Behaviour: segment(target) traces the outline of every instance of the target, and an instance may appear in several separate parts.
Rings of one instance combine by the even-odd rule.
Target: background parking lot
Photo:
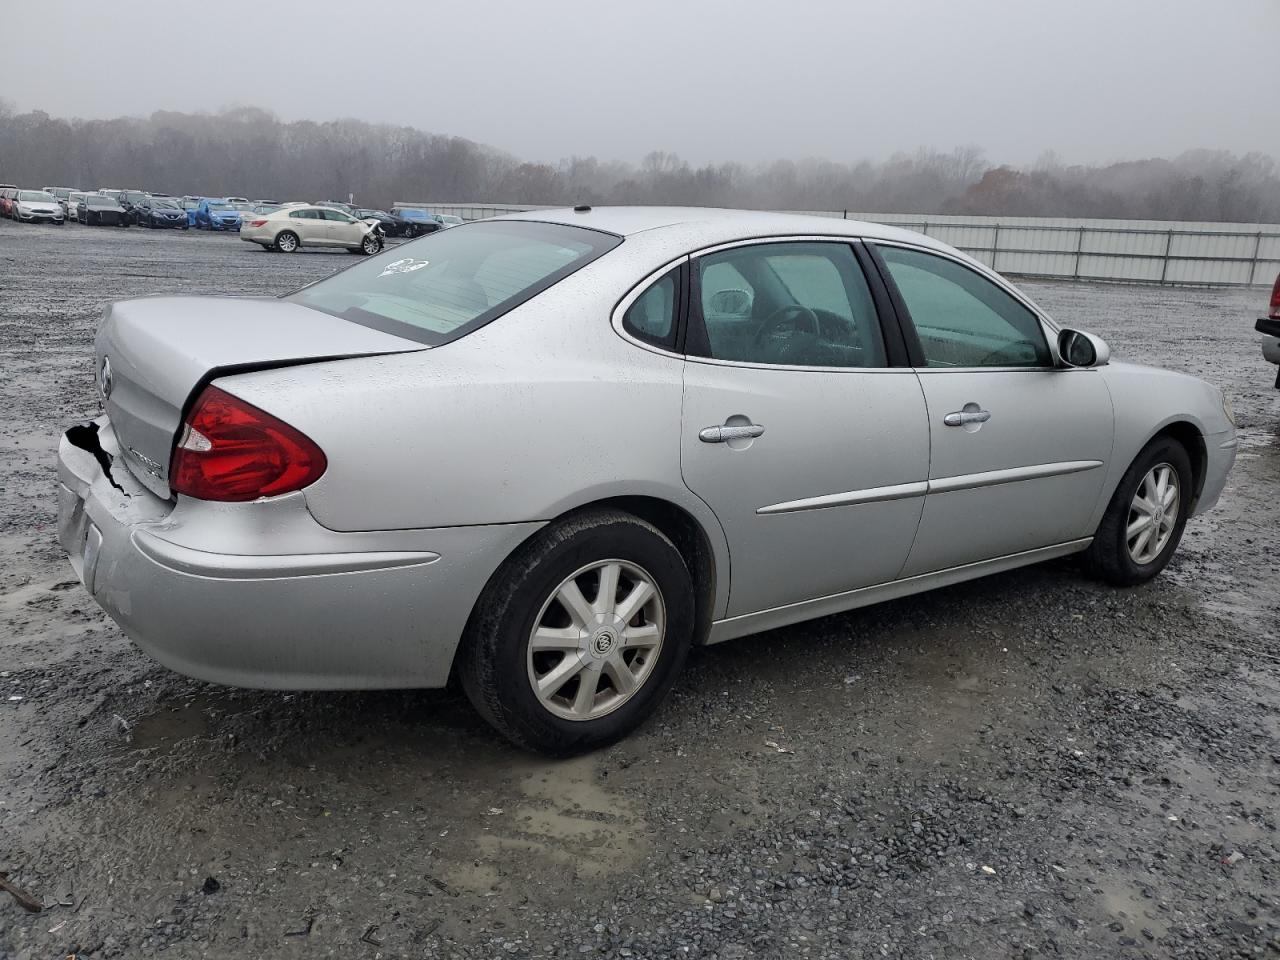
[[[1122,592],[1088,580],[1070,560],[1025,569],[699,651],[656,719],[618,746],[568,763],[533,758],[497,739],[456,691],[291,694],[227,689],[180,678],[135,649],[80,588],[55,541],[55,450],[61,429],[96,412],[92,365],[93,326],[109,300],[150,293],[278,294],[357,261],[346,252],[267,253],[232,236],[0,225],[0,868],[49,907],[32,916],[0,902],[0,958],[99,957],[756,957],[1248,956],[1280,952],[1280,600],[1280,398],[1251,328],[1266,291],[1022,283],[1052,315],[1107,337],[1115,358],[1183,369],[1224,387],[1240,419],[1240,456],[1218,509],[1192,522],[1167,572],[1149,585]]]

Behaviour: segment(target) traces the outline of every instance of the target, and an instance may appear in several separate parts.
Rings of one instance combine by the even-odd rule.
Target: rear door
[[[1106,384],[1097,370],[1055,368],[1043,321],[1020,297],[970,266],[939,252],[881,242],[872,247],[898,301],[927,405],[931,451],[928,496],[904,577],[1063,543],[1091,535],[1089,522],[1100,495],[1113,440],[1113,412]]]
[[[902,350],[896,327],[882,325],[873,289],[859,263],[854,244],[820,237],[746,242],[695,257],[692,264],[680,464],[686,484],[713,508],[724,529],[731,552],[731,582],[726,617],[742,616],[894,579],[908,556],[922,507],[928,468],[928,427],[920,381],[908,367],[889,364]]]
[[[303,244],[315,246],[327,246],[331,243],[327,230],[327,221],[323,220],[322,212],[317,209],[290,210],[289,217],[290,225],[298,235]]]

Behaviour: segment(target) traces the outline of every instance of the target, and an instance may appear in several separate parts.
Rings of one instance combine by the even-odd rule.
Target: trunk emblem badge
[[[113,388],[113,379],[110,361],[108,357],[104,357],[101,364],[99,379],[99,388],[104,400],[109,399]]]

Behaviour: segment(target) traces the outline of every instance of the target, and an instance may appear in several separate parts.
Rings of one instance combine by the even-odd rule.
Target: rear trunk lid
[[[152,492],[168,499],[170,458],[184,415],[196,392],[215,377],[230,373],[327,360],[421,350],[425,345],[349,322],[296,303],[270,298],[157,297],[117,302],[109,308],[96,335],[96,369],[97,385],[129,471]]]

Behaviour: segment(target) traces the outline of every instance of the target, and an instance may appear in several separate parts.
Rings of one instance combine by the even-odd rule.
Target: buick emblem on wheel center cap
[[[610,652],[615,643],[616,638],[611,631],[605,630],[598,633],[594,638],[592,644],[593,652],[598,655],[604,655]]]

